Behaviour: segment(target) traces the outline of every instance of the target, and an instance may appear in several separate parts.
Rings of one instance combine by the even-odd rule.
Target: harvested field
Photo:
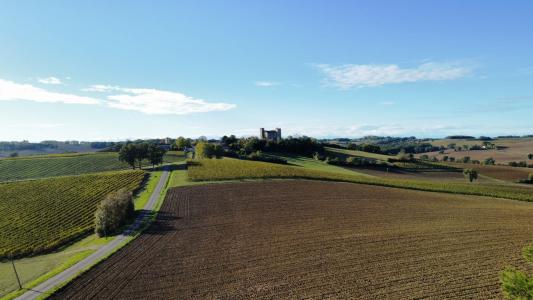
[[[451,149],[446,150],[444,154],[440,154],[437,152],[431,152],[418,154],[417,157],[424,154],[438,157],[440,161],[444,155],[458,159],[467,156],[471,157],[471,159],[483,161],[485,159],[490,158],[494,158],[497,164],[507,164],[513,161],[525,161],[529,164],[533,164],[533,161],[528,159],[528,154],[533,152],[533,139],[529,138],[521,138],[519,139],[499,139],[491,141],[490,142],[496,145],[504,148],[500,150],[493,149],[485,150],[459,151],[454,151]],[[432,144],[436,146],[446,146],[451,143],[455,143],[459,146],[466,145],[472,146],[473,145],[481,145],[483,141],[475,140],[451,140],[443,140],[433,141]]]
[[[501,180],[515,182],[519,180],[528,178],[529,174],[533,173],[533,168],[525,168],[504,166],[500,166],[466,164],[452,164],[450,163],[448,164],[462,168],[471,168],[477,170],[479,174]]]
[[[508,264],[526,267],[520,257],[520,249],[532,239],[533,203],[482,197],[433,193],[346,183],[291,180],[220,184],[171,189],[156,221],[145,233],[105,261],[81,276],[52,297],[61,299],[114,298],[126,299],[187,298],[207,299],[216,298],[248,299],[253,298],[342,298],[372,299],[395,298],[475,298],[480,299],[501,298],[498,277],[500,271]]]

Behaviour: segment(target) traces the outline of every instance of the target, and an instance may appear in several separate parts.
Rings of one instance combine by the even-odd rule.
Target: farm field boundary
[[[425,191],[484,196],[525,201],[533,201],[533,194],[531,188],[517,185],[516,186],[492,184],[464,183],[411,180],[402,180],[344,174],[306,169],[306,168],[260,162],[256,162],[232,159],[223,159],[219,160],[211,159],[190,162],[188,168],[188,174],[189,180],[196,181],[210,181],[243,180],[247,179],[290,178],[310,179],[336,181],[409,189]]]
[[[109,258],[85,273],[53,295],[51,299],[120,298],[271,298],[348,298],[369,299],[414,297],[477,299],[501,298],[498,274],[506,264],[525,266],[515,249],[531,240],[530,232],[533,227],[533,204],[485,197],[440,194],[375,186],[333,182],[288,180],[192,186],[170,189],[156,221],[143,234]]]

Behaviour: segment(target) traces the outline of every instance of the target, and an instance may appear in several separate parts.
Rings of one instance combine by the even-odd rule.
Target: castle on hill
[[[280,142],[282,137],[281,134],[281,128],[277,128],[274,130],[265,130],[264,128],[260,128],[260,139],[272,142]]]

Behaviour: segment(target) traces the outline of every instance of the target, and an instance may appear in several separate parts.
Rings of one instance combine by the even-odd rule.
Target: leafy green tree
[[[222,144],[226,146],[231,148],[235,148],[235,147],[238,142],[238,140],[235,135],[230,135],[229,137],[227,136],[223,136],[221,139]]]
[[[496,163],[495,159],[494,159],[491,157],[484,160],[484,162],[485,165],[495,165],[495,161]]]
[[[506,299],[533,299],[533,276],[517,269],[509,266],[500,274],[500,280],[503,293]],[[533,263],[533,246],[530,245],[523,248],[522,253],[523,258],[529,263]]]
[[[213,154],[212,153],[212,149],[208,143],[204,141],[198,141],[195,146],[195,158],[198,159],[202,159],[211,158]]]
[[[14,158],[14,157],[18,157],[19,156],[18,152],[14,152],[10,154],[9,157]]]
[[[445,163],[446,162],[449,160],[449,156],[445,155],[445,157],[444,155],[442,159]]]
[[[242,145],[246,152],[247,153],[251,153],[260,150],[262,150],[261,143],[261,142],[258,138],[254,137],[251,137],[243,141],[244,142],[243,145]]]
[[[470,169],[464,169],[463,172],[464,176],[470,181],[468,182],[472,182],[478,178],[478,172],[476,170]]]
[[[358,149],[358,145],[355,143],[350,143],[347,148],[350,150],[356,150]]]
[[[187,148],[191,147],[192,143],[193,142],[189,139],[181,136],[177,138],[174,144],[174,148],[177,150],[181,151]]]
[[[468,156],[463,157],[461,160],[463,163],[469,163],[471,162],[471,158]]]
[[[221,145],[215,144],[217,145],[211,145],[210,143],[210,145],[212,148],[212,154],[215,158],[219,159],[223,157],[224,155],[224,149]]]
[[[134,216],[134,206],[132,198],[132,192],[125,189],[121,189],[106,196],[106,198],[99,204],[95,213],[95,232],[99,237],[114,233],[121,226],[125,224],[127,220]]]
[[[153,144],[150,144],[148,148],[147,155],[148,160],[149,160],[152,165],[152,168],[156,167],[155,166],[163,163],[163,158],[166,152],[166,151],[157,145]]]
[[[135,144],[135,157],[139,165],[139,169],[143,168],[142,167],[142,161],[147,158],[148,158],[148,152],[149,144],[145,143]]]
[[[136,155],[136,146],[133,144],[129,143],[124,145],[123,145],[119,151],[119,159],[120,161],[128,163],[133,169],[135,169]]]

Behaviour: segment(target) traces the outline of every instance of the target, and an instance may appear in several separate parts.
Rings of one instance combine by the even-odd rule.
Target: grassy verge
[[[19,291],[16,280],[10,261],[0,262],[0,288],[2,295],[0,299],[4,300],[16,298],[22,294],[28,289],[36,286],[68,268],[93,253],[98,247],[111,241],[113,238],[101,238],[91,235],[59,251],[53,253],[31,257],[15,260],[15,264],[24,289]]]
[[[339,181],[417,190],[460,194],[486,196],[526,201],[533,201],[533,195],[530,188],[523,187],[491,184],[489,185],[466,183],[432,182],[428,181],[402,180],[346,174],[315,170],[298,167],[260,162],[256,162],[231,159],[223,159],[221,160],[203,160],[199,162],[192,162],[188,168],[189,179],[193,181],[208,181],[231,180],[254,179],[281,178],[296,178]]]
[[[139,191],[139,192],[134,200],[135,208],[135,210],[139,210],[143,208],[149,200],[150,196],[157,185],[162,174],[162,171],[154,171],[149,173],[149,177],[150,176],[143,189]]]

